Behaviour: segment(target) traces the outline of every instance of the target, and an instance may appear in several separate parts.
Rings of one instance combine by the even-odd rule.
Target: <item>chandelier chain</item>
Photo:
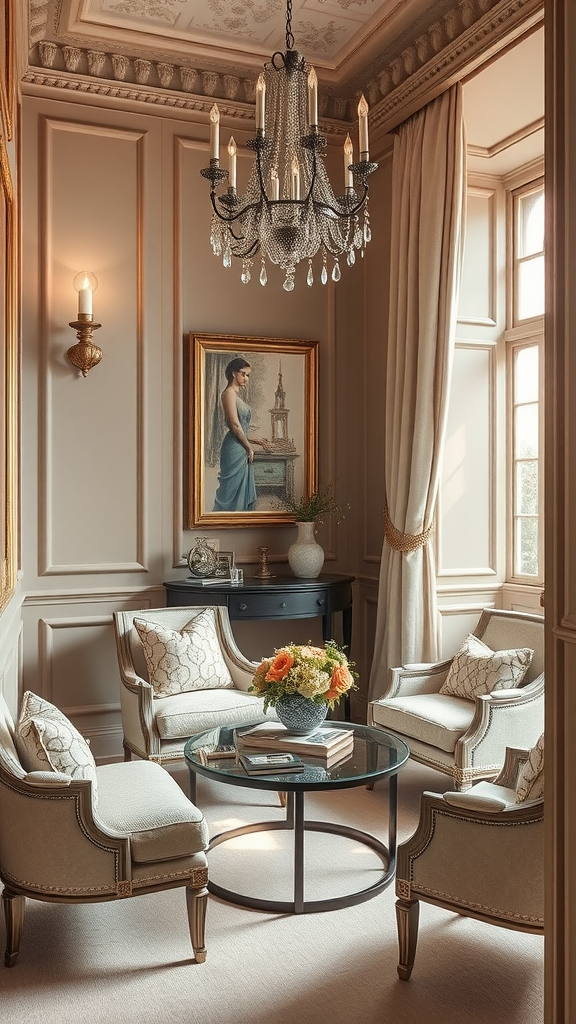
[[[287,0],[286,9],[286,49],[291,51],[294,47],[294,38],[291,27],[292,5],[292,0]]]

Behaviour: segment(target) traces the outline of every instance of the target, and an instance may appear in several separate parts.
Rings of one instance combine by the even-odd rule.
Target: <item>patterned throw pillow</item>
[[[470,633],[453,659],[446,678],[439,693],[466,698],[472,700],[477,696],[487,694],[495,690],[518,687],[530,665],[534,652],[530,649],[513,649],[495,652],[474,635]]]
[[[199,689],[233,688],[234,684],[223,656],[217,634],[213,609],[204,609],[180,631],[155,623],[135,618],[134,623],[142,644],[150,682],[158,698]]]
[[[93,804],[97,804],[97,778],[95,761],[87,742],[62,712],[49,702],[31,692],[24,693],[17,729],[18,747],[23,766],[27,772],[43,772],[50,771],[62,773],[75,779],[90,779],[92,783],[92,794]]]
[[[531,750],[519,773],[516,785],[516,796],[517,802],[523,802],[527,800],[542,800],[544,795],[544,734],[542,734],[535,745]]]

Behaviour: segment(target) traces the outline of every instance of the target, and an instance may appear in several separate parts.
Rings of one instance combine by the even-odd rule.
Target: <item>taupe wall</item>
[[[240,283],[238,267],[225,271],[210,252],[208,185],[198,172],[207,162],[207,124],[121,109],[26,96],[23,103],[24,237],[23,374],[23,457],[24,687],[36,689],[69,712],[92,741],[96,756],[108,757],[120,753],[118,682],[110,615],[116,609],[164,604],[162,581],[187,575],[183,557],[196,535],[183,529],[183,337],[190,330],[318,340],[319,344],[319,456],[321,482],[334,481],[340,498],[351,501],[350,513],[343,525],[323,527],[320,539],[326,550],[326,572],[357,572],[365,515],[362,464],[365,454],[362,392],[366,360],[362,321],[366,266],[346,270],[339,285],[307,287],[302,276],[293,295],[284,292],[278,275],[263,289],[255,278],[248,287]],[[67,322],[75,318],[74,274],[81,269],[93,270],[100,284],[94,296],[94,316],[103,325],[95,338],[104,351],[102,362],[83,379],[66,360],[66,349],[76,340]],[[267,543],[278,571],[286,570],[285,554],[295,535],[294,528],[226,530],[220,546],[233,550],[247,573],[257,560],[257,545]],[[237,627],[238,642],[254,659],[284,640],[318,636],[319,621]],[[386,244],[384,233],[376,231],[375,257]],[[237,174],[247,176],[247,158],[241,155]],[[354,493],[349,493],[348,472],[356,474]],[[234,125],[235,136],[241,146],[246,135]],[[371,571],[375,570],[378,551],[375,543]],[[343,311],[337,322],[336,301]]]

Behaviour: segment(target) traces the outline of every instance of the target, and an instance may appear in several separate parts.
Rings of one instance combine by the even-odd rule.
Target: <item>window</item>
[[[544,315],[544,185],[540,183],[524,191],[518,189],[514,195],[513,209],[514,213],[515,256],[514,291],[514,324]]]
[[[544,285],[544,185],[540,179],[514,191],[512,198],[513,261],[512,274],[512,329],[507,332],[508,338],[510,457],[509,461],[510,531],[511,535],[509,577],[513,581],[543,584],[542,491],[542,403],[540,399],[541,364],[543,347]]]

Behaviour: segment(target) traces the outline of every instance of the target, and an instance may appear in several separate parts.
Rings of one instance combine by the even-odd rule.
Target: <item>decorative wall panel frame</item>
[[[15,196],[4,137],[0,134],[0,377],[1,408],[0,433],[0,611],[6,606],[15,589],[18,557],[17,528],[18,481],[17,470],[18,424],[17,407],[18,363],[16,279],[18,265]]]

